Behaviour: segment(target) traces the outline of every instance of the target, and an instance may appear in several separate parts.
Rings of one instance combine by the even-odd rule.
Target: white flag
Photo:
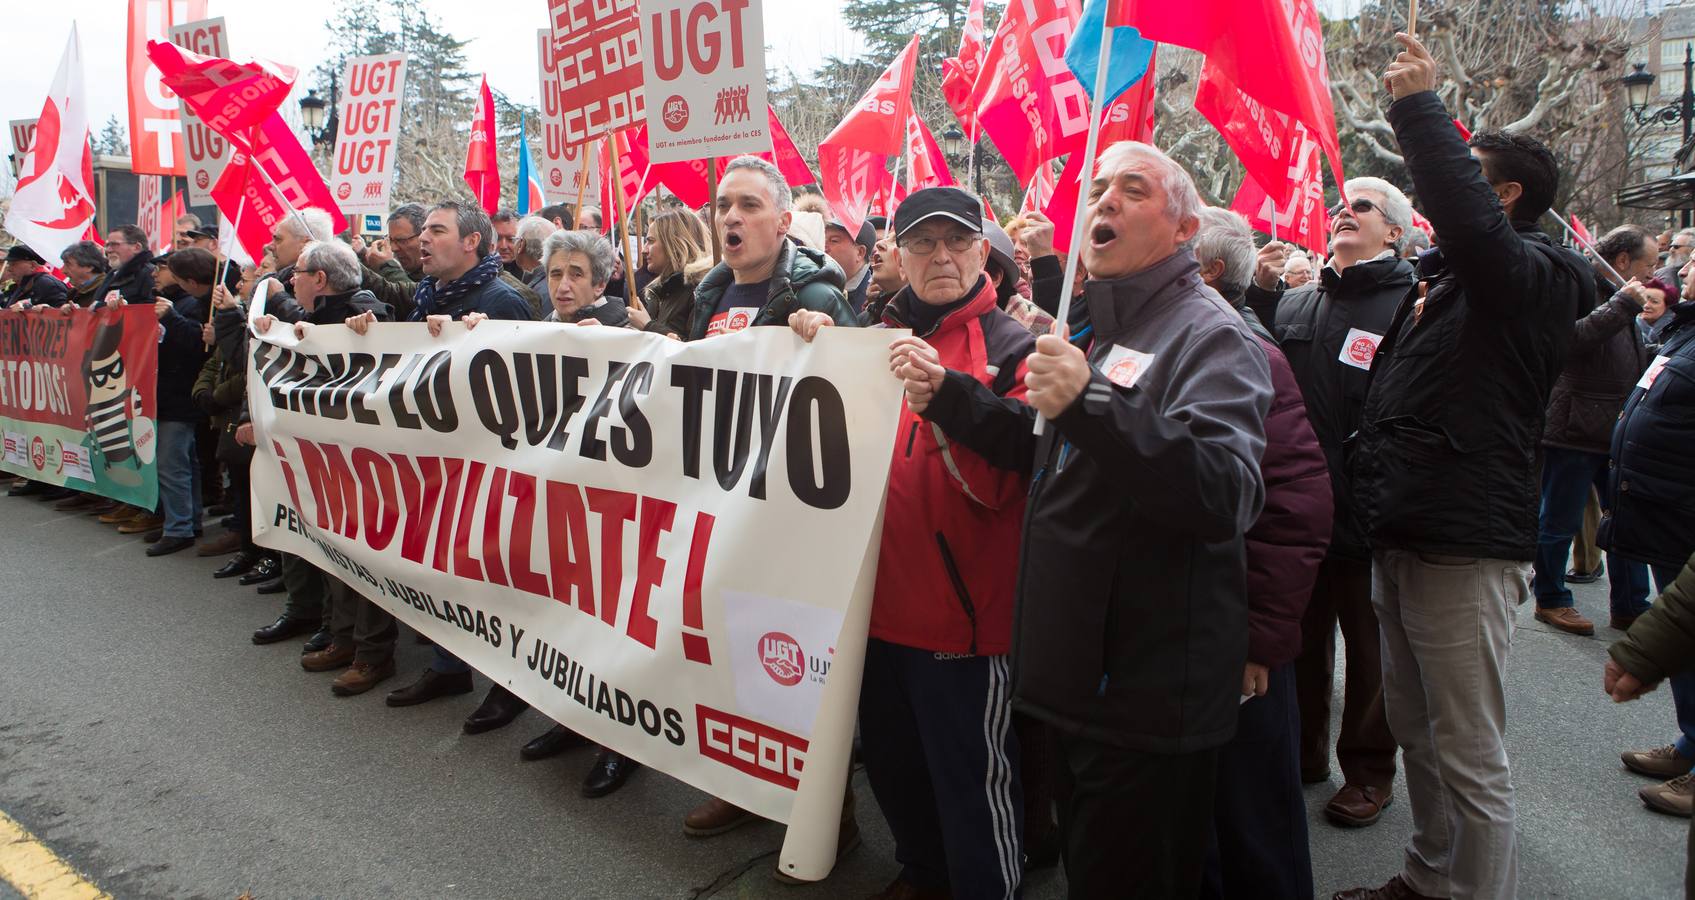
[[[96,214],[93,191],[89,181],[92,158],[79,38],[74,22],[64,54],[38,122],[28,168],[19,174],[20,180],[4,223],[6,229],[49,261],[57,263],[64,249],[81,239]]]

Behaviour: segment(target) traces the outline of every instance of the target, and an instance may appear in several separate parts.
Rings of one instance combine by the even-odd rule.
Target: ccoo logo
[[[686,99],[679,95],[674,94],[667,98],[662,107],[662,118],[669,130],[674,133],[679,132],[687,127],[690,116],[690,111]]]
[[[804,652],[798,643],[789,635],[779,632],[768,632],[758,640],[759,661],[774,681],[785,687],[797,684],[804,675],[806,665]]]
[[[34,436],[31,441],[30,448],[30,455],[31,463],[38,472],[45,469],[47,458],[45,444],[41,436]]]

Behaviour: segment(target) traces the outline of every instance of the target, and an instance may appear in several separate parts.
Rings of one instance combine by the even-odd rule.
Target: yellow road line
[[[92,884],[12,818],[0,810],[0,878],[30,900],[110,900],[110,896]]]

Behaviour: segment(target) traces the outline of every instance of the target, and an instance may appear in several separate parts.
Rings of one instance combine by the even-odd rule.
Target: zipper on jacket
[[[909,439],[906,447],[905,456],[909,458],[911,457],[919,424],[919,421],[915,419],[909,431]]]
[[[971,637],[969,651],[970,656],[977,656],[977,622],[975,609],[943,533],[938,530],[935,535],[942,560],[971,628]]]

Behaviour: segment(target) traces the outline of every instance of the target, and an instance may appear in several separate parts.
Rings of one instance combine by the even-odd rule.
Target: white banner
[[[221,175],[233,151],[226,139],[208,127],[185,105],[180,109],[188,186],[188,201],[191,206],[210,205],[212,201],[210,190]],[[171,42],[192,52],[226,59],[232,56],[224,18],[218,17],[172,26],[169,33]]]
[[[358,214],[375,213],[386,217],[397,153],[396,149],[406,64],[405,53],[350,58],[341,82],[339,124],[331,176],[332,189],[342,211],[351,218]]]
[[[586,193],[586,180],[592,178],[593,143],[573,145],[567,141],[563,105],[558,83],[558,62],[553,47],[552,32],[541,28],[538,32],[538,67],[540,106],[540,124],[542,152],[538,167],[545,198],[549,204],[567,203],[576,204],[579,198],[579,188],[584,188],[587,202],[596,202],[594,194]]]
[[[798,878],[822,878],[833,863],[900,391],[885,369],[891,332],[828,328],[809,346],[784,328],[760,328],[686,345],[632,330],[486,321],[470,332],[456,323],[432,339],[423,324],[383,324],[361,339],[342,326],[317,326],[299,343],[281,326],[253,345],[248,400],[261,442],[252,469],[256,542],[303,557],[345,582],[574,732],[791,828],[780,865]]]
[[[643,0],[641,24],[650,160],[655,164],[772,151],[767,118],[767,85],[762,20],[762,0]]]

